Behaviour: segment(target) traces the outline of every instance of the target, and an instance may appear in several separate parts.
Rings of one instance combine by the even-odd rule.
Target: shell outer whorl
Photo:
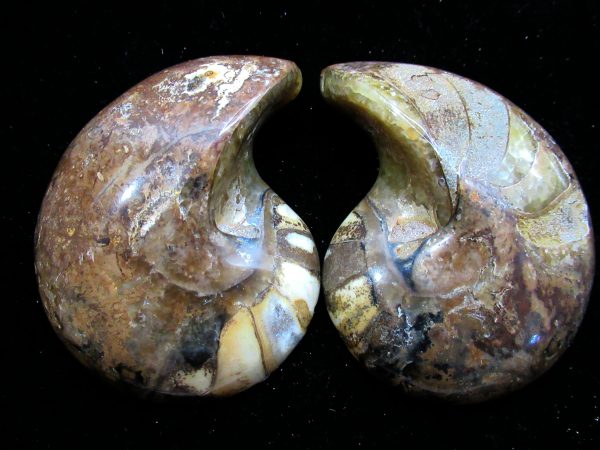
[[[548,369],[568,346],[583,317],[591,288],[594,262],[593,237],[587,204],[572,168],[555,142],[539,124],[505,98],[476,82],[433,68],[404,64],[366,62],[334,65],[323,71],[321,82],[324,98],[350,111],[369,129],[377,144],[380,160],[380,174],[372,189],[339,227],[324,258],[323,282],[329,314],[352,354],[376,374],[411,393],[436,396],[460,402],[481,401],[521,387]]]
[[[36,232],[36,269],[43,305],[56,332],[80,361],[112,380],[124,382],[149,393],[154,392],[176,395],[231,395],[262,380],[284,360],[304,334],[313,313],[319,290],[319,261],[310,232],[300,218],[262,181],[254,166],[251,147],[254,131],[273,109],[295,97],[300,88],[301,74],[293,63],[279,59],[248,56],[221,56],[194,60],[163,70],[133,87],[93,118],[72,142],[59,163],[42,204]]]

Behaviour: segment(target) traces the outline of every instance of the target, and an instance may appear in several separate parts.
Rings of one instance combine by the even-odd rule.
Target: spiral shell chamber
[[[43,305],[56,332],[80,361],[114,381],[122,381],[146,392],[179,395],[231,395],[262,380],[284,360],[305,333],[319,293],[319,260],[307,225],[262,181],[254,166],[252,151],[253,134],[269,113],[298,94],[302,75],[293,63],[273,58],[245,56],[227,56],[196,59],[164,70],[136,85],[99,113],[76,137],[62,158],[43,201],[36,232],[36,268]]]
[[[573,170],[558,146],[541,126],[505,98],[475,82],[438,69],[406,64],[363,62],[334,65],[324,70],[321,81],[324,98],[354,115],[374,137],[380,160],[380,173],[372,189],[338,229],[324,258],[323,282],[329,314],[352,354],[374,373],[409,392],[464,402],[480,401],[519,388],[548,369],[569,345],[582,319],[591,289],[594,266],[593,235],[588,207]]]

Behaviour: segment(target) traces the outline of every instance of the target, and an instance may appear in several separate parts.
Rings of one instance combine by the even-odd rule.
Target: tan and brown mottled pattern
[[[43,304],[55,330],[78,359],[113,380],[121,380],[147,391],[178,395],[231,394],[257,383],[277,368],[302,337],[311,318],[319,291],[319,261],[309,230],[299,217],[272,192],[255,171],[251,150],[253,134],[271,110],[292,99],[300,89],[301,75],[294,63],[272,58],[245,56],[226,56],[197,59],[163,70],[135,86],[104,109],[79,133],[60,161],[43,202],[36,233],[36,267]],[[296,240],[301,246],[290,245],[285,235],[296,232]]]
[[[321,77],[324,98],[354,113],[373,135],[379,151],[380,173],[375,185],[339,228],[325,257],[323,280],[329,314],[353,354],[371,370],[409,392],[427,394],[458,401],[479,401],[519,388],[548,369],[567,347],[582,320],[592,283],[594,260],[592,230],[587,205],[573,170],[556,143],[535,121],[506,99],[473,81],[433,68],[393,63],[350,63],[327,67]]]

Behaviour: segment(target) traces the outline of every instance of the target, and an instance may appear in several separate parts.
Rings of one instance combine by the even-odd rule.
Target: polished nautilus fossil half
[[[381,170],[373,188],[339,227],[324,258],[323,282],[329,314],[352,354],[373,372],[410,392],[460,401],[480,401],[521,387],[550,367],[567,347],[582,320],[592,283],[594,259],[592,231],[588,207],[571,166],[555,142],[542,127],[511,102],[476,82],[430,67],[392,63],[360,62],[330,66],[322,72],[322,93],[327,100],[353,113],[372,135],[378,149]]]
[[[36,232],[36,269],[43,304],[54,329],[79,360],[112,380],[121,380],[146,392],[180,395],[231,395],[265,379],[286,357],[304,335],[319,294],[319,262],[312,236],[304,223],[259,177],[252,159],[252,139],[259,124],[276,107],[292,99],[300,90],[301,74],[293,63],[273,58],[241,56],[201,58],[166,69],[141,82],[104,109],[79,133],[60,161],[43,202]]]

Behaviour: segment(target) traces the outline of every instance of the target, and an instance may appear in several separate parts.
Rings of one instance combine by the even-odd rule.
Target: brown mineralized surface
[[[473,81],[430,67],[388,63],[349,63],[325,68],[321,79],[324,98],[354,114],[373,135],[379,152],[380,174],[373,188],[340,226],[325,256],[323,280],[329,314],[353,355],[376,374],[407,391],[459,401],[479,401],[519,388],[547,370],[567,347],[582,320],[592,283],[594,259],[592,229],[587,205],[572,168],[555,142],[540,125],[503,97]]]
[[[232,394],[259,382],[280,365],[304,334],[319,294],[319,262],[310,232],[300,218],[261,180],[254,166],[251,150],[253,136],[261,121],[276,107],[292,99],[300,89],[301,75],[294,63],[273,58],[234,56],[206,58],[187,62],[165,70],[136,85],[99,113],[79,134],[66,151],[52,179],[41,209],[36,234],[36,267],[43,304],[54,329],[80,361],[112,380],[121,380],[144,391],[179,395]]]

